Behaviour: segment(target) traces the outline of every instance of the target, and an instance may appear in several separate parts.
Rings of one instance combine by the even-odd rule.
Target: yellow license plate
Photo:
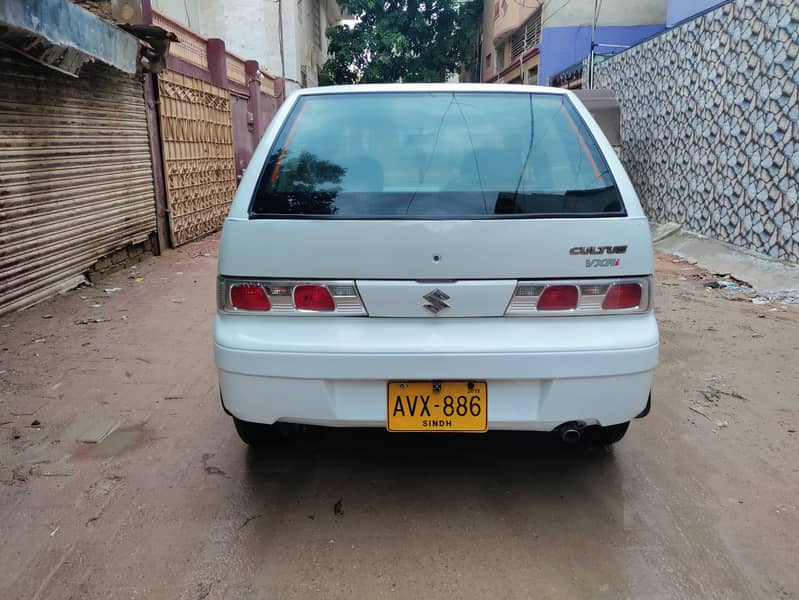
[[[408,381],[406,382],[389,382],[387,398],[387,429],[392,432],[485,432],[487,428],[487,383],[483,381]]]

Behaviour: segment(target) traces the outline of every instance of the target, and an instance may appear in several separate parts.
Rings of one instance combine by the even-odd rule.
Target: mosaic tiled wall
[[[736,0],[605,61],[596,67],[596,85],[613,90],[622,101],[622,158],[650,218],[656,222],[677,221],[687,229],[786,260],[799,262],[799,21],[799,0]]]

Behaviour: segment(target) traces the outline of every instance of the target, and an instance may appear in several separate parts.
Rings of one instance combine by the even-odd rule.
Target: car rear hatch
[[[349,93],[300,96],[271,146],[256,184],[239,192],[250,196],[247,214],[229,217],[224,229],[219,267],[222,276],[276,282],[269,291],[283,282],[329,285],[353,283],[366,314],[373,317],[491,317],[539,312],[512,310],[523,302],[536,304],[547,287],[577,286],[579,309],[596,309],[615,282],[651,275],[653,258],[649,230],[628,180],[598,129],[585,123],[588,114],[565,95],[540,93],[441,92],[431,93]],[[589,289],[592,281],[601,282],[599,291]],[[588,290],[602,294],[589,300]]]

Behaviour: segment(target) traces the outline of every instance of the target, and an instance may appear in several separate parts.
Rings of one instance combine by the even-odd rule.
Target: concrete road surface
[[[0,597],[11,599],[344,599],[530,598],[535,599],[786,599],[799,597],[799,308],[752,304],[744,294],[702,287],[709,275],[666,256],[659,257],[656,302],[664,339],[651,416],[636,423],[615,451],[581,451],[562,447],[548,438],[526,434],[414,436],[352,430],[311,431],[282,446],[255,453],[241,444],[219,404],[212,354],[216,240],[209,238],[20,313],[0,318]]]

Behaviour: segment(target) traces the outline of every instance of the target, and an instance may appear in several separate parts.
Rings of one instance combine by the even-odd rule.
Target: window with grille
[[[314,42],[317,48],[321,49],[322,47],[321,11],[320,0],[313,0],[312,5],[312,21]]]
[[[541,11],[539,10],[528,20],[525,26],[525,49],[539,44],[541,40]]]
[[[521,28],[511,36],[511,47],[512,51],[511,54],[512,58],[518,57],[524,50],[524,30],[525,29]]]
[[[539,10],[522,25],[511,37],[511,54],[512,58],[516,58],[526,50],[540,43],[541,39],[541,11]]]
[[[504,57],[505,59],[504,45],[502,46],[498,46],[495,48],[496,52],[495,51],[496,61],[496,72],[499,72],[503,70],[505,66],[505,62]]]

